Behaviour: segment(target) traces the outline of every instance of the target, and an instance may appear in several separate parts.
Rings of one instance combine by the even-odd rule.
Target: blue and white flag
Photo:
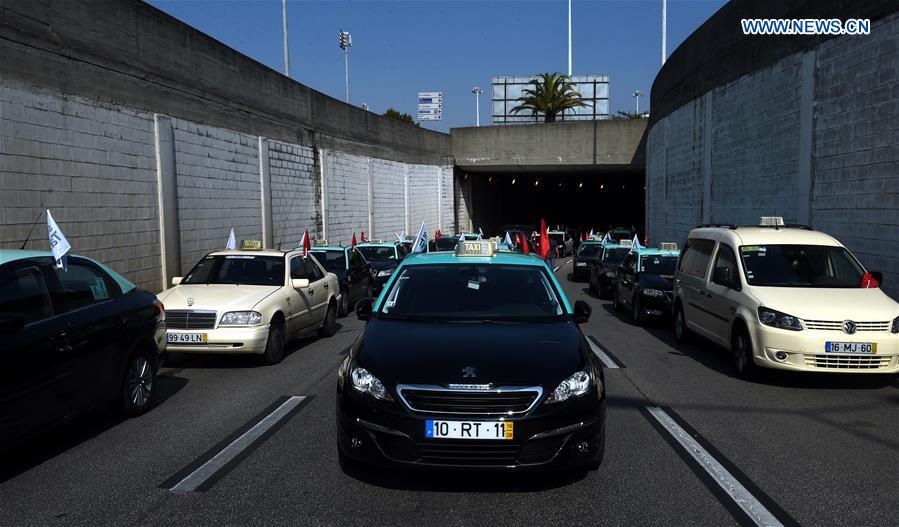
[[[56,261],[57,267],[67,271],[67,261],[66,254],[72,247],[54,220],[49,210],[46,211],[47,216],[48,236],[52,254]]]
[[[412,250],[412,252],[420,253],[425,251],[427,247],[428,239],[427,229],[425,224],[426,223],[422,222],[418,235],[416,237]]]
[[[226,249],[229,250],[236,250],[237,248],[235,233],[233,228],[231,228],[230,234],[226,245]]]
[[[481,228],[479,228],[478,231],[479,232],[477,240],[481,240],[483,237],[483,232]]]
[[[613,243],[613,241],[610,236],[608,232],[607,231],[601,241],[602,244]]]
[[[594,230],[591,228],[590,230],[588,239],[592,239],[594,235]]]
[[[632,241],[632,250],[643,248],[640,243],[638,236],[637,237],[636,233]]]
[[[513,245],[509,232],[507,231],[505,235],[505,237],[503,243],[510,247]]]
[[[400,231],[402,232],[395,232],[395,236],[396,236],[398,242],[403,243],[404,241],[405,231]]]

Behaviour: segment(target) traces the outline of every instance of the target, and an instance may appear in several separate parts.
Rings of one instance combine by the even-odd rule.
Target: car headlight
[[[379,379],[363,368],[357,367],[351,372],[351,380],[353,388],[363,393],[366,393],[376,398],[388,401],[392,400],[384,385]]]
[[[552,403],[564,401],[570,398],[585,394],[589,391],[593,383],[591,374],[586,370],[582,370],[575,373],[561,383],[547,398],[546,403]]]
[[[257,325],[261,323],[262,319],[261,313],[253,311],[235,311],[226,313],[221,317],[220,325]]]
[[[377,277],[387,277],[391,275],[393,271],[392,269],[384,269],[386,270],[382,270],[377,273]]]
[[[763,307],[759,307],[758,310],[759,320],[765,325],[778,328],[796,331],[800,331],[803,329],[799,319],[793,316],[774,310]]]
[[[897,318],[893,319],[891,329],[891,333],[895,333],[893,334],[899,333],[899,317],[895,317]]]
[[[655,297],[660,298],[665,296],[665,294],[662,290],[647,288],[649,289],[643,289],[642,292],[643,295],[651,297]]]

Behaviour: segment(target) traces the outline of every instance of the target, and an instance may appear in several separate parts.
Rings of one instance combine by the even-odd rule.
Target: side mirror
[[[172,277],[171,282],[172,286],[176,286],[180,285],[181,281],[182,281],[182,277]]]
[[[574,305],[574,318],[576,323],[583,323],[588,321],[592,313],[592,308],[588,303],[583,300],[577,300]]]
[[[716,284],[731,288],[735,288],[735,283],[731,276],[731,272],[730,268],[724,267],[720,267],[714,269],[712,281]]]
[[[303,289],[309,287],[309,279],[291,279],[291,285],[295,290]]]
[[[869,274],[882,286],[884,283],[883,273],[880,271],[870,271]]]
[[[355,306],[355,312],[359,320],[368,321],[371,317],[373,310],[373,306],[374,298],[370,297],[364,297],[357,302]]]
[[[7,335],[15,334],[24,327],[26,320],[25,316],[17,313],[0,313],[0,334]]]

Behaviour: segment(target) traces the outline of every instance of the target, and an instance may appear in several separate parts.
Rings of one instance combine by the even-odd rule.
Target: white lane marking
[[[560,268],[561,267],[558,266],[554,267],[553,272],[557,272]]]
[[[263,434],[282,419],[306,398],[305,396],[292,396],[281,405],[250,429],[219,452],[212,458],[171,488],[172,491],[191,491],[195,490],[224,466],[237,456]]]
[[[566,264],[568,264],[572,263],[573,259],[568,259],[570,260],[566,261]]]
[[[587,340],[591,348],[594,353],[607,368],[619,368],[619,366],[598,346],[589,338]]]
[[[684,449],[717,483],[750,518],[757,526],[783,526],[780,521],[728,471],[663,410],[658,407],[650,406],[646,409]]]

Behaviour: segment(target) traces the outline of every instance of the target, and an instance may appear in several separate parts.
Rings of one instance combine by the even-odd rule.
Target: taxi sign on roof
[[[671,242],[664,242],[660,243],[659,249],[663,251],[677,251],[678,249],[677,243]]]
[[[261,240],[242,240],[240,246],[240,250],[262,250],[262,244]]]
[[[623,240],[625,239],[618,241],[618,245],[622,247],[632,247],[633,245],[633,240]]]
[[[494,256],[495,248],[494,243],[489,240],[475,240],[473,241],[461,241],[456,245],[455,252],[455,256],[460,257],[490,257]]]

